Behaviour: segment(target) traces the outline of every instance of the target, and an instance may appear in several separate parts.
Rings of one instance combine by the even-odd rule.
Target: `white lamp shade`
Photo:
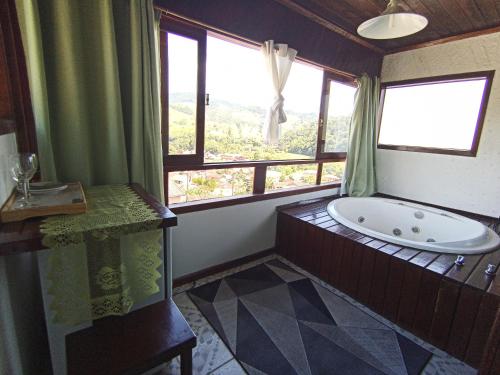
[[[429,22],[424,16],[413,13],[393,13],[391,14],[386,14],[367,20],[360,25],[357,30],[358,34],[366,38],[375,39],[390,39],[402,37],[413,34],[425,28]]]

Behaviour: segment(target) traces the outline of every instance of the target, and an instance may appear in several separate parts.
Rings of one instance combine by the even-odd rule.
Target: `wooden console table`
[[[148,193],[139,184],[130,184],[130,188],[150,207],[157,213],[161,221],[158,227],[163,230],[164,272],[166,283],[166,300],[147,306],[123,316],[105,318],[94,321],[93,326],[70,334],[66,336],[67,366],[68,374],[110,374],[133,373],[147,370],[178,355],[181,355],[182,374],[191,374],[191,350],[196,344],[196,337],[171,298],[172,283],[170,229],[177,224],[177,217],[170,210]],[[40,225],[44,218],[36,218],[18,222],[0,224],[0,257],[23,253],[30,253],[46,249],[42,242],[43,235],[40,231]]]

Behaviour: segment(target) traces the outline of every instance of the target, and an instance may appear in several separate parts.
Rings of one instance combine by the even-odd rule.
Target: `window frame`
[[[268,160],[204,163],[206,73],[207,38],[209,35],[250,48],[260,48],[259,44],[222,31],[194,23],[176,16],[163,14],[160,21],[160,49],[162,124],[161,123],[163,152],[164,188],[165,200],[170,208],[176,213],[184,213],[251,202],[340,187],[340,182],[328,183],[321,184],[323,163],[338,162],[345,162],[347,153],[318,153],[319,143],[317,143],[317,149],[314,159]],[[167,36],[168,32],[198,40],[198,84],[196,138],[196,153],[191,155],[168,155],[168,44]],[[169,173],[196,170],[244,168],[254,168],[253,191],[250,195],[233,196],[188,202],[168,204]],[[318,164],[315,184],[313,185],[282,189],[274,191],[266,191],[265,187],[267,168],[271,166],[284,165],[301,165],[304,164]],[[318,136],[320,131],[321,121],[325,107],[324,89],[326,80],[333,80],[345,84],[350,84],[356,87],[356,76],[332,69],[298,57],[296,60],[301,63],[310,64],[323,69],[323,81],[319,117],[317,123]]]
[[[161,94],[162,116],[161,126],[162,134],[162,143],[164,158],[164,164],[171,165],[203,164],[204,156],[205,110],[206,72],[205,68],[207,47],[206,42],[207,31],[201,28],[196,27],[178,20],[168,19],[162,17],[160,21],[160,53],[161,75]],[[170,33],[189,38],[197,41],[198,50],[197,73],[197,101],[196,106],[195,143],[195,154],[179,155],[168,154],[169,126],[168,127],[169,115],[168,72],[168,33]]]
[[[495,70],[480,71],[456,74],[426,77],[406,80],[385,82],[381,83],[380,109],[377,124],[378,128],[377,133],[377,149],[381,149],[424,153],[441,154],[460,156],[476,157],[478,150],[491,90],[493,80],[495,74]],[[439,83],[447,83],[477,80],[479,79],[486,79],[475,127],[474,133],[470,149],[468,150],[432,147],[383,144],[380,143],[380,132],[381,130],[386,88],[392,88],[418,86]]]
[[[349,79],[332,72],[324,71],[320,109],[320,114],[318,126],[316,159],[320,160],[323,159],[335,159],[342,158],[346,160],[347,152],[326,152],[324,151],[326,144],[327,116],[330,92],[330,84],[332,81],[358,88],[355,79]]]

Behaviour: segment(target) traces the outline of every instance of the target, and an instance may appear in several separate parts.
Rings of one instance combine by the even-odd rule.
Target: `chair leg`
[[[181,353],[180,358],[181,371],[181,375],[192,375],[192,350],[185,350],[187,351]]]

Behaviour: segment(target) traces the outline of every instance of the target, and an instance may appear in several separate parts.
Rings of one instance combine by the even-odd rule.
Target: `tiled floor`
[[[193,353],[193,375],[219,375],[226,374],[237,375],[245,373],[221,339],[186,294],[186,290],[208,283],[215,280],[276,258],[323,286],[384,324],[421,345],[433,353],[433,356],[423,371],[423,375],[475,375],[476,370],[407,332],[370,310],[353,299],[299,268],[285,259],[276,255],[273,255],[197,281],[174,290],[174,300],[197,336],[198,344]],[[154,372],[154,375],[168,375],[180,373],[179,360],[176,359]]]

